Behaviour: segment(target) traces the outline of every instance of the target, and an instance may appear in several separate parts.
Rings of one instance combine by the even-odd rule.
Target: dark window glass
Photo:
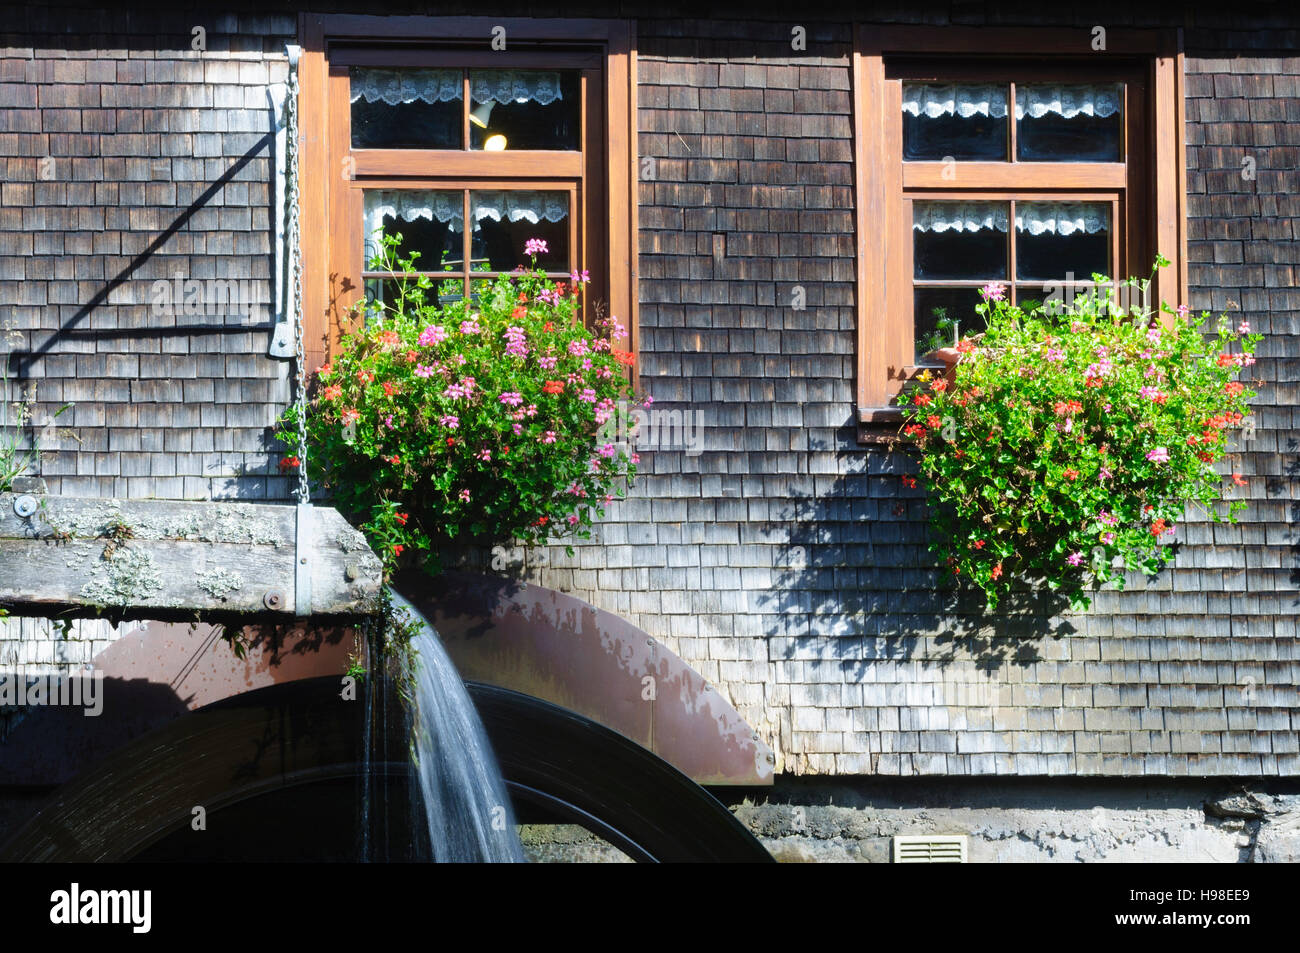
[[[1123,84],[1059,84],[1047,85],[1027,84],[1016,88],[1017,141],[1018,158],[1023,161],[1122,161],[1123,103]]]
[[[416,252],[415,269],[422,271],[439,271],[449,265],[459,270],[463,254],[461,219],[463,212],[463,191],[404,190],[367,190],[365,194],[365,267],[370,268],[372,258],[380,248],[379,235],[401,235],[397,258],[405,258]]]
[[[914,321],[916,344],[916,361],[923,364],[925,354],[938,348],[954,346],[959,337],[975,333],[983,329],[983,319],[975,311],[975,305],[983,300],[977,288],[917,287],[914,293]]]
[[[445,279],[438,276],[429,276],[432,281],[428,289],[417,289],[417,279],[369,278],[364,279],[366,305],[373,308],[381,303],[394,308],[400,299],[402,282],[406,282],[407,308],[419,306],[418,294],[422,291],[423,296],[422,303],[427,306],[446,306],[461,300],[465,283],[460,279]]]
[[[992,85],[936,85],[905,83],[903,89],[903,153],[905,159],[940,161],[945,159],[998,161],[1007,159],[1007,87]]]
[[[560,150],[575,151],[580,148],[580,79],[577,71],[471,70],[470,148],[477,150]]]
[[[351,94],[351,139],[353,148],[463,149],[463,71],[456,69],[388,69],[354,68],[350,72]]]
[[[530,266],[531,258],[525,252],[526,243],[532,238],[546,242],[547,251],[537,256],[537,263],[543,270],[568,272],[570,268],[568,193],[555,191],[477,191],[471,193],[471,209],[476,222],[472,238],[472,270],[512,271],[518,266]]]
[[[913,205],[914,277],[921,280],[1005,279],[1007,275],[1007,247],[1008,207],[1006,203],[981,202],[914,201]]]
[[[1073,278],[1079,281],[1089,281],[1093,272],[1110,275],[1110,205],[1103,203],[1022,202],[1016,208],[1017,278],[1031,281]]]

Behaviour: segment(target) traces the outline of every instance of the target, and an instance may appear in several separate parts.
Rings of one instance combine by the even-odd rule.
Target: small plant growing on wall
[[[531,544],[557,538],[590,536],[590,527],[634,475],[638,457],[616,425],[626,418],[633,395],[625,372],[632,361],[623,327],[612,317],[585,328],[578,314],[587,274],[573,274],[569,282],[555,282],[535,266],[546,244],[534,238],[525,247],[534,267],[475,283],[475,296],[440,304],[433,277],[415,274],[416,256],[398,258],[401,235],[383,237],[371,269],[399,274],[392,299],[355,316],[330,362],[319,370],[307,414],[310,475],[327,488],[333,504],[357,523],[389,567],[430,554],[441,541],[521,538]],[[282,440],[296,433],[295,409],[283,418]]]
[[[1089,604],[1085,589],[1109,582],[1122,588],[1126,571],[1156,575],[1169,560],[1187,506],[1201,506],[1212,521],[1231,520],[1247,505],[1238,495],[1246,482],[1238,472],[1225,476],[1216,469],[1228,454],[1230,435],[1247,421],[1254,392],[1235,378],[1252,363],[1259,339],[1246,322],[1221,321],[1207,330],[1208,313],[1193,317],[1182,306],[1168,327],[1153,314],[1119,305],[1105,278],[1095,275],[1099,290],[1070,302],[1021,307],[1007,303],[1003,286],[986,285],[978,311],[987,322],[987,331],[958,342],[959,361],[947,376],[928,375],[900,397],[905,423],[900,436],[919,450],[921,474],[930,497],[932,548],[947,573],[982,588],[991,609],[1017,585],[1044,585],[1067,596],[1076,609]],[[1123,285],[1146,292],[1146,280],[1131,279]]]

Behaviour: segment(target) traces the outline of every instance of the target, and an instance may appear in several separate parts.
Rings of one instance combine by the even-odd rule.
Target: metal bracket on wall
[[[275,249],[273,301],[276,310],[275,325],[270,336],[268,355],[273,358],[292,359],[295,355],[295,338],[288,292],[287,269],[293,266],[286,252],[285,226],[287,209],[288,187],[296,187],[296,183],[288,183],[286,178],[287,114],[290,85],[277,83],[268,87],[267,91],[274,127],[274,193]],[[290,71],[296,70],[301,48],[295,45],[287,45],[286,50]]]
[[[301,503],[296,506],[295,559],[295,577],[294,610],[297,617],[305,617],[312,614],[312,595],[310,554],[312,550],[312,516],[313,506],[309,503]]]

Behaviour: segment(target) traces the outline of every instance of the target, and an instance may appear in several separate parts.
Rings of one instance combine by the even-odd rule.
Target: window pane
[[[1018,285],[1016,289],[1016,303],[1026,311],[1041,306],[1049,313],[1060,313],[1068,301],[1072,305],[1075,295],[1085,292],[1092,285],[1066,285],[1062,283],[1053,283],[1045,286],[1031,285]]]
[[[1111,206],[1107,203],[1061,202],[1018,202],[1016,208],[1017,279],[1040,280],[1064,279],[1072,275],[1075,280],[1089,280],[1093,272],[1110,275]]]
[[[416,296],[417,290],[415,279],[373,278],[366,278],[364,282],[365,300],[368,307],[384,304],[391,308],[396,306],[401,296],[401,283],[407,281],[407,293],[406,308],[416,308],[420,303]],[[427,306],[446,306],[460,300],[463,294],[463,279],[444,279],[437,276],[429,276],[433,279],[431,287],[423,290],[423,304]]]
[[[546,243],[547,250],[537,256],[538,265],[545,270],[568,272],[570,268],[568,191],[476,191],[471,193],[471,209],[474,220],[471,269],[475,270],[512,271],[518,266],[530,266],[530,258],[524,251],[528,239],[540,239]]]
[[[977,288],[917,287],[914,293],[914,320],[916,347],[916,363],[922,363],[924,354],[940,347],[953,347],[959,337],[977,332],[983,328],[982,318],[973,309],[982,299]]]
[[[948,157],[960,160],[1007,160],[1007,87],[1003,85],[935,85],[903,83],[903,150],[905,159],[941,161]]]
[[[580,80],[577,71],[471,70],[470,75],[471,97],[471,148],[478,150],[578,150],[580,133]]]
[[[1030,84],[1016,87],[1017,149],[1019,159],[1027,161],[1122,161],[1123,84],[1064,84],[1044,85]]]
[[[386,69],[352,68],[350,72],[351,92],[351,139],[353,148],[392,148],[463,149],[463,75],[461,70],[437,69]]]
[[[1008,204],[999,202],[913,201],[914,278],[926,280],[1006,279],[1008,266],[1007,258]]]
[[[371,258],[380,250],[379,229],[386,235],[402,234],[402,241],[398,253],[399,258],[418,253],[415,268],[424,271],[436,271],[450,265],[459,271],[463,255],[463,192],[457,191],[407,190],[366,190],[364,194],[365,266],[370,269]]]

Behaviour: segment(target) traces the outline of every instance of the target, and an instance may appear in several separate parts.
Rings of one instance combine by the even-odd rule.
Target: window
[[[909,379],[936,362],[929,353],[975,331],[980,287],[993,281],[1007,287],[1010,299],[1023,303],[1083,290],[1094,272],[1115,278],[1147,274],[1158,251],[1173,262],[1152,294],[1176,304],[1185,301],[1181,71],[1177,37],[1152,31],[1110,32],[1105,51],[1094,50],[1090,31],[879,28],[859,27],[854,57],[858,208],[858,419],[864,425],[892,423],[900,418],[890,404]]]
[[[600,308],[624,319],[635,341],[632,174],[634,95],[630,28],[614,21],[584,21],[304,16],[301,91],[305,335],[310,369],[323,363],[351,308],[362,301],[391,298],[393,273],[369,269],[380,231],[402,234],[401,257],[418,252],[417,271],[434,276],[439,299],[446,304],[477,293],[481,283],[529,262],[523,251],[527,238],[545,238],[548,248],[538,264],[550,274],[565,281],[573,270],[589,270],[593,279],[584,298],[590,320]],[[506,48],[492,49],[493,41],[503,27]]]

